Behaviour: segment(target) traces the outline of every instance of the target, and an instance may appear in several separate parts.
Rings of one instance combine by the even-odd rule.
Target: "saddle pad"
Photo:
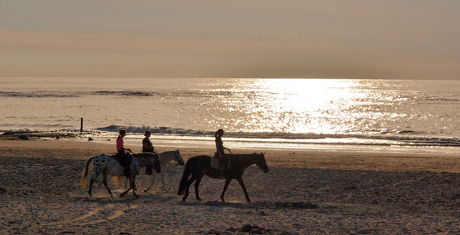
[[[211,166],[212,168],[219,169],[219,159],[218,159],[214,157],[212,157],[211,160]]]
[[[220,169],[219,166],[219,159],[214,157],[212,157],[211,160],[211,167],[216,169]],[[228,157],[228,160],[226,169],[229,169],[230,167],[231,161],[231,157]]]

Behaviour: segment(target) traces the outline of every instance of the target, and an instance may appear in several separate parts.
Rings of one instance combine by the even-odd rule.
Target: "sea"
[[[259,151],[276,149],[294,151],[350,151],[396,153],[460,154],[460,80],[410,80],[362,79],[210,78],[0,78],[0,132],[28,132],[39,131],[78,132],[83,128],[82,141],[87,139],[114,144],[114,139],[120,129],[127,129],[126,141],[140,145],[145,129],[152,132],[151,139],[155,146],[176,148],[185,147],[214,147],[214,132],[218,129],[224,129],[224,145],[229,148],[253,149]]]

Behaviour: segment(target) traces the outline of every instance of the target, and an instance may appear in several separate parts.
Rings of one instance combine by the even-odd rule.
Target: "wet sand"
[[[109,144],[63,139],[40,139],[24,141],[0,139],[0,234],[239,234],[456,234],[460,233],[460,155],[439,156],[418,154],[403,154],[303,151],[267,151],[265,156],[271,171],[266,174],[254,166],[247,169],[243,177],[252,202],[245,202],[244,194],[236,181],[232,181],[226,195],[226,203],[219,200],[224,181],[204,177],[200,187],[201,202],[196,202],[193,188],[186,202],[176,195],[178,183],[184,167],[170,162],[166,171],[166,182],[167,192],[163,192],[157,179],[156,188],[148,192],[138,191],[138,200],[129,193],[122,198],[117,197],[123,190],[110,183],[115,193],[115,197],[110,197],[99,179],[95,184],[93,197],[89,197],[87,190],[80,187],[79,180],[86,160],[91,156],[103,153],[114,153],[114,143]],[[180,150],[184,159],[203,154],[213,155],[214,149],[188,148]],[[140,175],[138,182],[141,188],[148,184],[151,176]],[[254,151],[232,149],[234,153],[249,153]],[[156,148],[161,152],[176,148]],[[141,146],[130,146],[135,152]]]

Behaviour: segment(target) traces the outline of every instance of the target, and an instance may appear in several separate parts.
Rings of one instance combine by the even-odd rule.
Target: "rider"
[[[142,141],[143,148],[142,146],[142,152],[148,152],[157,153],[155,149],[154,148],[153,144],[149,138],[151,135],[151,133],[148,129],[144,134],[145,138]],[[153,173],[153,168],[149,166],[147,166],[145,171],[146,175],[152,175]]]
[[[156,150],[154,148],[153,144],[149,138],[151,135],[151,133],[148,129],[144,134],[145,138],[142,141],[143,146],[142,151],[143,152],[156,152]]]
[[[219,168],[221,172],[222,177],[223,179],[223,171],[225,170],[225,166],[223,163],[223,158],[225,155],[224,150],[226,149],[231,153],[232,153],[230,149],[223,146],[222,136],[224,135],[224,130],[222,129],[220,129],[215,132],[215,140],[216,148],[217,152],[215,154],[215,158],[219,159]]]
[[[124,129],[120,129],[118,137],[116,141],[117,157],[117,158],[124,169],[124,175],[127,176],[131,176],[130,167],[132,159],[132,158],[130,154],[125,152],[125,150],[131,152],[132,154],[132,151],[128,148],[124,148],[124,142],[123,138],[126,134],[126,132]]]

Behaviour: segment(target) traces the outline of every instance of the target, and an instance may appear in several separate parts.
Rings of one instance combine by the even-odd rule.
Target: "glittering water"
[[[148,129],[152,130],[157,143],[180,143],[189,146],[212,142],[212,133],[219,128],[225,129],[227,143],[243,147],[306,149],[362,149],[374,151],[391,148],[395,151],[405,151],[457,153],[460,145],[460,93],[460,80],[373,80],[343,79],[233,79],[216,78],[196,79],[146,79],[99,78],[83,79],[57,78],[0,78],[1,120],[0,131],[25,130],[79,130],[80,118],[84,118],[84,130],[101,130],[115,132],[122,127],[132,134],[139,134]]]

